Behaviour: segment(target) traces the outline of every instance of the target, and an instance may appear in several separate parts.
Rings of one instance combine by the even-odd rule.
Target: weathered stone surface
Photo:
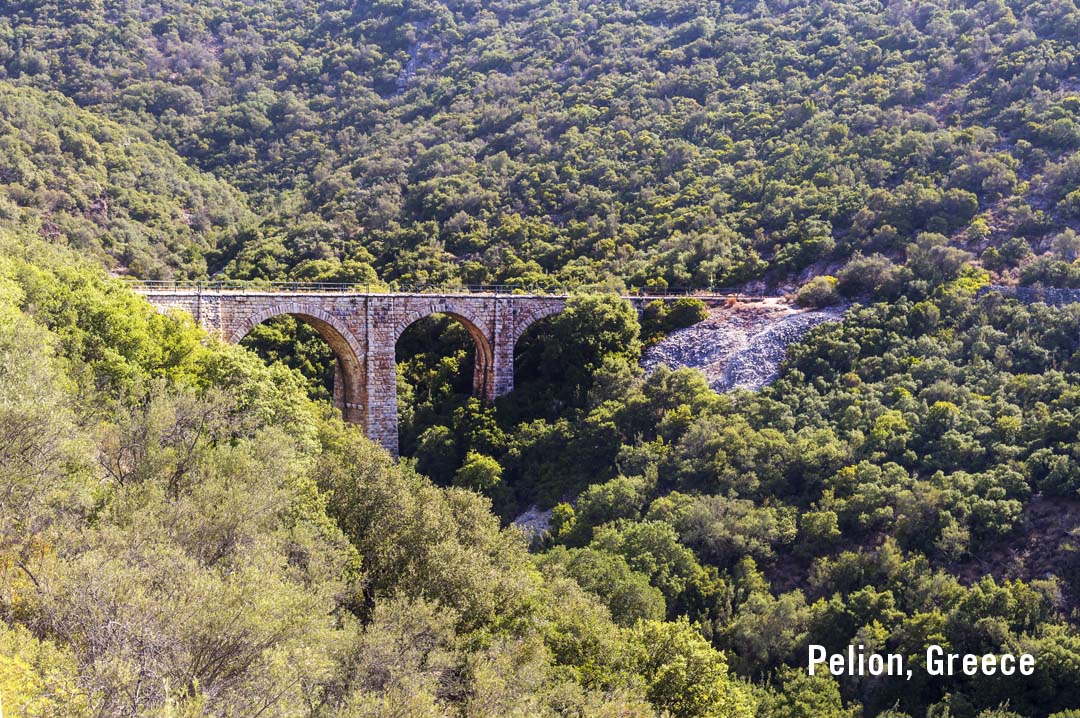
[[[397,455],[398,445],[395,345],[406,328],[423,317],[438,313],[452,315],[465,326],[475,343],[474,393],[488,401],[512,391],[514,346],[530,324],[563,310],[566,300],[564,296],[468,294],[455,295],[274,292],[187,289],[161,290],[150,288],[139,290],[160,310],[178,309],[190,313],[201,326],[235,344],[260,323],[280,314],[290,314],[314,327],[333,349],[337,362],[334,401],[348,421],[361,425],[369,436]]]

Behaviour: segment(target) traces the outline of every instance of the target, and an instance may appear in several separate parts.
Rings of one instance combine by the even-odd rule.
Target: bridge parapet
[[[374,295],[430,295],[453,296],[476,295],[555,296],[567,297],[574,293],[594,291],[604,293],[613,291],[609,286],[577,286],[571,287],[535,285],[489,284],[457,285],[431,284],[407,284],[296,282],[249,280],[166,280],[129,280],[130,287],[142,293],[187,291],[212,293],[216,292],[275,293]],[[737,295],[721,290],[685,287],[681,288],[655,289],[620,292],[620,296],[629,299],[671,299],[688,296],[699,297],[708,301]]]

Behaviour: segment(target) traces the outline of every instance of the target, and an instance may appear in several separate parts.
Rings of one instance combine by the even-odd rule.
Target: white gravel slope
[[[677,331],[645,351],[641,364],[648,374],[661,364],[673,368],[688,367],[702,369],[714,390],[723,392],[739,388],[758,390],[775,379],[788,347],[799,340],[813,327],[824,322],[838,320],[843,314],[843,308],[832,308],[821,310],[799,310],[777,299],[713,309],[706,320],[685,329]]]

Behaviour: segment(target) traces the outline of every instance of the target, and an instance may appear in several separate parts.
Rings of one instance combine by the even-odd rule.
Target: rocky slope
[[[672,368],[688,367],[702,369],[714,391],[728,391],[739,388],[757,390],[771,382],[776,376],[788,346],[802,338],[809,330],[820,323],[839,319],[844,311],[840,307],[821,310],[800,310],[777,298],[711,309],[708,319],[695,325],[673,333],[657,344],[647,349],[642,357],[642,367],[649,373],[662,364]]]

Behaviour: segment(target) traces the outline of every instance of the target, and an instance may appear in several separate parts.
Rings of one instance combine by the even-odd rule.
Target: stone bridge
[[[514,345],[531,323],[564,309],[566,297],[557,295],[382,293],[315,291],[270,291],[155,288],[147,285],[136,289],[160,310],[179,309],[191,314],[202,327],[232,343],[237,343],[257,325],[277,315],[288,314],[311,325],[331,347],[337,360],[334,400],[346,420],[361,425],[367,435],[397,455],[398,441],[395,347],[399,338],[408,326],[429,315],[440,313],[454,317],[464,325],[475,343],[474,394],[490,401],[513,390]]]
[[[490,401],[513,390],[514,349],[518,340],[532,323],[564,310],[566,295],[509,294],[480,292],[459,294],[397,293],[322,290],[270,291],[167,286],[138,285],[135,289],[162,311],[177,309],[190,313],[202,327],[232,343],[239,343],[257,324],[285,313],[309,324],[326,340],[337,358],[333,401],[347,421],[360,425],[368,436],[397,456],[398,436],[395,350],[398,339],[411,324],[434,313],[452,316],[466,327],[475,344],[474,394]],[[639,308],[656,297],[629,297]]]

